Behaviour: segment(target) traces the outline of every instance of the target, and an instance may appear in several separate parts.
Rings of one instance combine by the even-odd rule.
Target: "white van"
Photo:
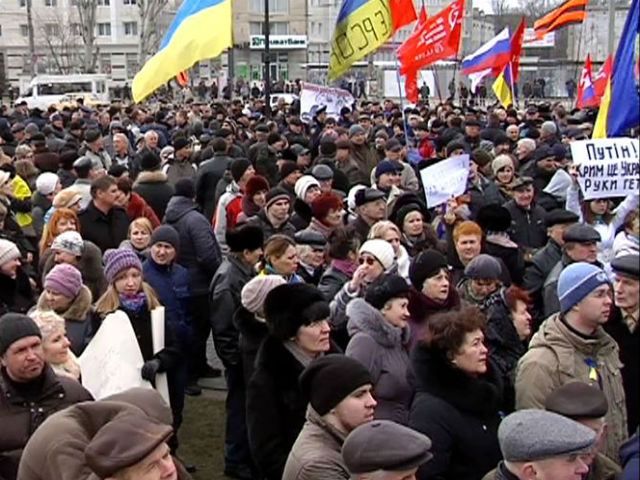
[[[70,75],[39,75],[33,78],[21,92],[21,96],[15,102],[19,103],[26,101],[29,109],[38,108],[45,111],[50,105],[70,104],[78,98],[83,98],[86,105],[109,104],[108,81],[108,76],[99,74],[72,74]]]

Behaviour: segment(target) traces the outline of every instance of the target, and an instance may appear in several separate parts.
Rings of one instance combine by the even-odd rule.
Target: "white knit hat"
[[[319,182],[313,176],[309,175],[304,175],[297,180],[294,189],[296,196],[300,199],[304,201],[304,199],[309,188],[313,186],[320,188]]]
[[[268,293],[276,287],[283,284],[287,283],[281,275],[259,275],[254,277],[248,282],[246,283],[241,292],[241,302],[244,308],[254,314],[258,312],[262,309],[265,300]]]
[[[381,239],[372,239],[367,241],[360,247],[359,254],[367,253],[376,258],[381,264],[386,271],[390,270],[394,263],[395,255],[393,248],[389,242]]]
[[[12,260],[18,259],[22,257],[22,256],[17,246],[13,242],[4,239],[0,239],[0,266],[5,264]]]

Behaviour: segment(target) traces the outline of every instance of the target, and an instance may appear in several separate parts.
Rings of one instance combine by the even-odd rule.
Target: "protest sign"
[[[156,354],[165,347],[165,308],[161,306],[156,308],[151,311],[152,339],[154,355]],[[157,373],[155,382],[156,389],[164,399],[168,406],[170,405],[170,401],[168,388],[167,373]]]
[[[631,138],[608,138],[571,142],[572,160],[577,165],[579,175],[578,180],[585,200],[614,197],[621,197],[633,193],[637,193],[640,186],[640,140]]]
[[[430,208],[437,206],[446,202],[451,198],[461,195],[466,191],[470,165],[470,159],[468,154],[464,154],[456,157],[452,157],[425,168],[420,171],[421,178],[424,188],[427,205]]]
[[[84,351],[79,360],[81,370],[83,386],[98,400],[134,387],[151,387],[150,383],[142,379],[141,374],[143,359],[134,331],[126,314],[121,311],[116,311],[105,318],[96,334]]]
[[[327,87],[310,83],[302,82],[301,85],[300,99],[301,117],[303,121],[307,122],[311,120],[318,109],[325,106],[327,115],[334,118],[339,118],[341,109],[346,106],[352,109],[355,99],[349,91],[337,88]]]

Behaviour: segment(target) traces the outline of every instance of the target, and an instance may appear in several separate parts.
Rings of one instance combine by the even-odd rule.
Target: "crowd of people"
[[[264,480],[408,480],[602,480],[638,478],[640,251],[639,194],[585,201],[569,145],[592,135],[594,111],[567,111],[561,104],[534,103],[518,108],[458,106],[451,101],[405,109],[390,100],[364,100],[332,117],[321,107],[309,122],[301,120],[297,101],[268,112],[263,99],[133,105],[116,102],[105,108],[28,109],[24,103],[1,109],[0,120],[0,480],[118,479],[155,480],[189,479],[198,466],[177,455],[186,395],[201,395],[200,378],[225,376],[224,474],[230,478]],[[96,400],[85,386],[80,358],[115,311],[128,317],[143,360],[139,377],[155,387],[158,373],[167,375],[170,408],[154,389],[133,388]],[[426,205],[421,171],[446,159],[468,153],[470,162],[466,192],[439,205]],[[152,317],[164,311],[164,348],[154,348]],[[210,336],[224,371],[212,367],[206,351]]]

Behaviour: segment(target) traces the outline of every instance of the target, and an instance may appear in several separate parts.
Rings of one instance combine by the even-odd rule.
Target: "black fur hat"
[[[479,209],[477,216],[477,222],[484,232],[503,232],[508,230],[511,224],[511,214],[506,208],[498,205],[487,205]]]
[[[272,335],[281,340],[288,340],[295,336],[300,327],[328,318],[330,313],[329,306],[323,295],[316,287],[303,283],[287,284],[278,286],[269,292],[265,300],[264,307],[265,318]]]
[[[231,252],[241,252],[245,250],[256,250],[262,247],[264,242],[264,238],[262,230],[259,227],[245,224],[226,231],[225,236],[226,242]]]

